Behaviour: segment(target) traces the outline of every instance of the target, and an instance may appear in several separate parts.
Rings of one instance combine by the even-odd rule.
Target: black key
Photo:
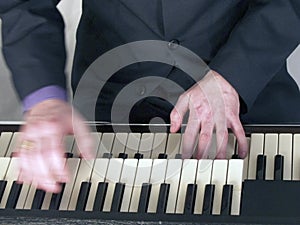
[[[167,159],[168,157],[168,155],[164,153],[160,153],[158,157],[158,159]]]
[[[64,191],[65,187],[65,183],[62,183],[61,186],[61,192],[59,193],[53,194],[51,200],[49,208],[51,210],[57,210],[59,209],[62,198]]]
[[[7,184],[7,181],[1,180],[0,183],[0,202],[1,202],[3,195],[4,192]]]
[[[222,196],[221,209],[221,215],[230,215],[231,213],[232,196],[233,192],[233,185],[224,185],[223,188]]]
[[[17,181],[14,181],[7,200],[6,207],[4,208],[13,209],[15,208],[18,201],[19,196],[22,188],[22,184],[21,183],[17,183]]]
[[[135,153],[134,158],[137,159],[143,159],[144,155],[140,153]]]
[[[113,197],[111,209],[111,212],[120,212],[122,202],[123,198],[123,196],[125,188],[125,184],[121,183],[116,183]]]
[[[65,152],[64,154],[64,158],[73,158],[73,153],[69,152]]]
[[[103,153],[103,158],[108,158],[108,159],[112,158],[113,154],[111,153]]]
[[[166,213],[167,204],[169,195],[170,184],[163,183],[160,185],[160,189],[159,194],[157,207],[156,212],[157,213],[161,214]]]
[[[34,200],[33,198],[32,207],[30,208],[35,209],[41,209],[44,199],[46,192],[42,190],[37,189],[35,193]]]
[[[283,180],[283,176],[284,160],[284,156],[280,155],[276,155],[275,157],[274,166],[274,179],[277,180]]]
[[[81,185],[77,201],[76,210],[79,211],[84,211],[87,203],[90,190],[91,184],[90,182],[82,182]]]
[[[196,198],[197,186],[196,184],[188,184],[186,194],[184,209],[184,214],[189,215],[194,213],[195,202]]]
[[[266,168],[266,156],[264,155],[258,155],[257,158],[256,176],[256,179],[259,180],[265,180]]]
[[[203,202],[203,210],[202,214],[205,215],[210,215],[212,214],[213,206],[214,197],[215,185],[209,184],[208,183],[205,187],[205,190]]]
[[[147,213],[150,196],[151,190],[152,185],[149,183],[144,183],[143,182],[142,187],[139,200],[138,213]]]
[[[119,153],[118,158],[127,159],[128,158],[128,154],[124,153]]]
[[[182,159],[182,154],[177,153],[175,156],[175,159]]]
[[[239,155],[235,153],[236,154],[233,154],[231,158],[234,159],[240,159],[240,156]]]
[[[108,183],[104,182],[99,182],[98,185],[97,190],[93,207],[93,211],[102,211],[103,209],[104,204],[105,200],[105,198],[107,191]]]

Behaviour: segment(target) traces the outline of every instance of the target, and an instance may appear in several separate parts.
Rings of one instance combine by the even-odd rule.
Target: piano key
[[[21,192],[23,184],[19,183],[18,183],[15,181],[14,180],[12,185],[11,188],[6,204],[5,208],[8,209],[15,209]]]
[[[24,199],[23,201],[19,201],[18,204],[18,209],[31,209],[33,202],[34,197],[37,189],[36,188],[34,185],[27,184],[24,184],[24,186],[22,190],[23,193],[21,193],[20,197]],[[26,185],[26,188],[25,186]]]
[[[167,157],[170,158],[175,159],[176,154],[179,154],[180,152],[181,140],[181,136],[183,136],[179,133],[169,133],[167,143],[166,149],[165,153],[169,156]]]
[[[228,162],[228,161],[229,160],[214,160],[213,165],[212,171],[211,184],[214,184],[215,186],[215,193],[213,207],[213,214],[217,214],[218,215],[220,214],[221,206],[222,193],[223,185],[226,184]]]
[[[167,159],[168,157],[168,155],[164,153],[160,153],[158,156],[158,159]]]
[[[65,156],[68,156],[65,158],[72,158],[73,156],[73,155],[72,151],[75,140],[74,136],[72,135],[66,135],[64,138],[63,143],[64,141],[65,150],[66,154],[65,152]]]
[[[119,153],[118,158],[125,159],[129,158],[128,157],[128,154],[126,153]]]
[[[194,209],[196,196],[197,190],[197,185],[195,184],[188,184],[186,191],[185,201],[184,206],[184,213],[185,215],[189,215],[194,213]]]
[[[128,156],[130,158],[134,158],[135,153],[137,153],[139,149],[140,140],[141,138],[141,134],[139,133],[129,133],[125,150],[125,152]]]
[[[184,211],[184,206],[187,189],[188,184],[194,184],[195,182],[197,168],[198,160],[194,159],[184,159],[183,162],[181,174],[179,187],[178,190],[178,196],[177,198],[176,211],[174,212],[182,214]]]
[[[158,198],[159,200],[160,184],[164,184],[166,170],[167,166],[167,160],[165,159],[153,159],[152,169],[150,178],[150,182],[152,186],[151,188],[150,199],[148,208],[148,212],[155,213],[157,208]]]
[[[257,158],[257,163],[256,176],[256,180],[265,180],[266,172],[266,156],[264,155],[258,155]]]
[[[0,202],[1,200],[7,184],[7,181],[4,180],[0,180]]]
[[[138,162],[135,179],[130,202],[129,212],[137,212],[138,210],[140,200],[141,201],[140,197],[143,183],[149,183],[150,179],[151,172],[153,160],[151,159],[140,159]]]
[[[239,215],[240,213],[240,208],[241,196],[243,177],[243,172],[244,160],[240,159],[232,159],[228,161],[228,166],[227,179],[226,183],[233,186],[232,196],[231,209],[231,215]]]
[[[135,153],[134,158],[137,159],[143,159],[144,157],[144,155],[140,153]]]
[[[96,209],[93,209],[95,204],[96,204],[95,200],[98,200],[96,199],[100,197],[95,194],[98,193],[98,195],[100,194],[100,190],[99,189],[99,194],[97,190],[98,188],[98,184],[102,182],[104,182],[106,176],[107,170],[109,163],[109,159],[107,158],[97,158],[95,161],[92,173],[91,180],[91,185],[90,192],[87,203],[86,208],[87,211],[91,211]]]
[[[264,134],[260,134],[256,133],[255,134],[251,134],[251,139],[249,155],[248,168],[248,179],[255,179],[256,177],[256,167],[257,157],[259,154],[263,154],[264,138]]]
[[[168,138],[167,133],[155,133],[154,135],[153,148],[152,146],[151,158],[154,159],[158,158],[159,154],[161,153],[165,153],[166,148],[167,136]]]
[[[222,196],[221,209],[221,215],[230,215],[231,213],[232,198],[233,190],[233,185],[229,185],[227,184],[223,186]]]
[[[229,133],[228,136],[228,141],[226,149],[226,159],[231,159],[234,154],[235,154],[236,138],[233,133]]]
[[[149,183],[143,183],[141,189],[139,199],[138,208],[137,212],[140,213],[147,213],[149,201],[151,190],[151,184]],[[135,211],[134,209],[133,211]]]
[[[167,207],[169,196],[170,188],[170,184],[162,183],[160,186],[158,198],[157,207],[155,211],[159,214],[165,214],[167,211]],[[149,210],[148,211],[149,213]]]
[[[78,170],[74,184],[74,185],[70,199],[70,202],[68,206],[68,210],[75,210],[79,197],[80,187],[82,182],[89,182],[91,177],[92,171],[92,169],[94,165],[94,160],[87,160],[81,159],[80,162],[80,166],[79,164]]]
[[[136,174],[138,160],[136,159],[125,159],[124,162],[121,175],[120,182],[126,184],[125,186],[122,204],[121,207],[121,212],[127,212],[129,211],[130,201],[132,193],[134,182]]]
[[[265,176],[266,180],[273,180],[274,178],[274,157],[277,153],[278,147],[278,134],[267,133],[268,134],[265,134],[264,154],[266,157],[266,174]]]
[[[215,185],[209,184],[208,183],[205,187],[203,202],[202,210],[202,214],[205,215],[211,215],[213,212],[213,207],[215,192]]]
[[[58,210],[61,204],[61,203],[64,193],[66,185],[67,184],[63,183],[61,185],[61,191],[58,193],[56,193],[48,196],[51,196],[51,198],[48,206],[47,204],[45,208],[47,209],[49,208],[51,210]],[[48,193],[47,193],[45,197],[44,203],[42,204],[44,204]],[[42,206],[42,210],[43,208],[45,206]]]
[[[59,209],[60,210],[67,210],[70,202],[72,200],[71,198],[74,185],[76,178],[77,173],[80,163],[81,159],[77,158],[70,158],[69,160],[68,158],[66,164],[69,169],[69,182],[65,184],[64,191],[62,196],[61,203]]]
[[[115,136],[115,134],[113,133],[103,133],[102,136],[102,138],[98,148],[97,154],[97,158],[102,158],[104,154],[111,154],[112,147]]]
[[[0,157],[0,180],[4,180],[5,176],[7,172],[10,161],[10,158],[6,157]]]
[[[93,144],[92,155],[95,156],[97,155],[98,148],[102,135],[102,133],[95,132],[91,132],[90,135],[93,141]],[[75,142],[72,149],[73,156],[77,158],[81,158],[81,154],[80,149],[79,150],[76,142]]]
[[[114,193],[110,212],[120,212],[121,210],[123,200],[125,189],[125,184],[121,183],[116,183],[114,191]]]
[[[284,157],[281,155],[277,155],[275,156],[274,165],[274,180],[283,180],[283,175],[284,161]]]
[[[32,205],[31,209],[41,209],[44,199],[46,192],[42,190],[40,190],[38,189],[35,194]]]
[[[249,150],[247,155],[243,160],[243,180],[248,179],[248,170],[249,166],[248,168],[249,162]],[[247,145],[250,146],[250,139],[251,138],[247,137]],[[238,145],[237,143],[237,147],[238,149]]]
[[[13,135],[13,133],[11,132],[2,132],[0,138],[0,157],[4,157],[5,156],[9,146],[11,139]]]
[[[279,134],[279,139],[278,154],[282,155],[284,158],[283,179],[286,180],[291,180],[292,178],[292,150],[293,140],[293,136],[294,135],[286,133],[288,134]]]
[[[294,134],[293,141],[293,165],[292,176],[292,180],[300,180],[300,134]]]
[[[12,156],[14,151],[16,151],[18,143],[21,133],[19,132],[15,132],[15,134],[14,132],[11,140],[7,151],[5,155],[5,157],[10,157]]]
[[[211,175],[212,171],[213,160],[207,159],[202,159],[198,161],[197,173],[196,178],[197,190],[195,202],[195,206],[194,213],[197,214],[202,214],[203,206],[203,202],[206,184],[210,184],[211,179]]]
[[[208,154],[207,158],[210,159],[214,159],[216,158],[217,150],[217,142],[216,135],[215,131],[212,135],[211,142],[209,147]]]
[[[166,212],[169,213],[175,213],[176,207],[176,203],[179,185],[182,165],[183,160],[179,159],[170,159],[169,158],[166,172],[165,183],[170,184],[169,196],[168,199],[167,208]]]
[[[108,184],[107,192],[103,208],[103,211],[105,211],[109,212],[111,209],[113,197],[115,186],[116,183],[119,182],[123,165],[124,160],[123,159],[115,158],[111,158],[109,162],[109,163],[105,180]]]
[[[7,184],[2,197],[0,205],[0,208],[5,208],[11,188],[12,188],[13,182],[17,180],[18,178],[18,162],[19,158],[11,158],[10,162],[8,166],[7,172],[6,172],[4,180],[7,181]]]
[[[82,182],[81,184],[79,193],[76,206],[76,211],[84,211],[85,209],[89,194],[90,190],[91,184],[90,182]]]
[[[116,133],[113,145],[112,150],[113,157],[119,157],[117,156],[121,153],[124,153],[126,144],[127,143],[128,133]]]
[[[138,153],[143,155],[145,159],[146,158],[151,158],[152,144],[153,146],[154,137],[154,133],[143,133],[141,137],[140,144],[139,148]]]
[[[93,211],[102,211],[103,209],[106,193],[107,193],[108,183],[104,182],[99,182],[97,188],[97,189],[93,206]],[[90,210],[87,207],[85,208],[88,210]]]

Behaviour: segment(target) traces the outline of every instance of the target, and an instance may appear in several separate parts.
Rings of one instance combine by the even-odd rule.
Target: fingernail
[[[243,159],[247,157],[247,153],[249,152],[240,152],[239,156]]]

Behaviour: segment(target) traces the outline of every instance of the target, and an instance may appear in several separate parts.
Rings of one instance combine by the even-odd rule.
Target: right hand
[[[70,104],[60,100],[54,99],[50,99],[37,104],[32,109],[25,113],[25,125],[20,128],[21,134],[18,147],[17,155],[20,159],[19,168],[20,166],[20,172],[19,181],[27,183],[31,183],[40,189],[50,192],[60,192],[60,183],[68,181],[68,168],[65,167],[64,150],[64,136],[68,134],[74,134],[76,139],[77,145],[83,158],[92,158],[92,151],[93,144],[89,130],[82,117],[74,110]],[[23,143],[30,143],[31,147],[30,149],[26,148]]]

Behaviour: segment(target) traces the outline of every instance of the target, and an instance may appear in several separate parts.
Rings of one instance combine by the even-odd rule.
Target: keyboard
[[[249,144],[249,153],[246,159],[239,159],[236,152],[238,147],[234,135],[230,133],[228,143],[226,160],[214,160],[216,145],[215,141],[211,144],[210,156],[206,159],[181,159],[182,137],[180,133],[172,134],[165,132],[136,132],[108,132],[109,127],[105,125],[97,126],[99,132],[92,132],[96,145],[97,157],[92,160],[81,159],[73,136],[68,136],[64,139],[66,148],[65,161],[70,170],[70,182],[62,185],[62,193],[55,194],[37,190],[32,184],[21,184],[16,182],[18,176],[17,171],[18,158],[13,157],[17,139],[20,134],[18,131],[19,125],[5,125],[0,126],[0,217],[23,217],[91,219],[133,221],[180,222],[193,222],[202,224],[300,224],[300,217],[298,211],[300,203],[300,126],[295,125],[287,126],[244,126]]]

